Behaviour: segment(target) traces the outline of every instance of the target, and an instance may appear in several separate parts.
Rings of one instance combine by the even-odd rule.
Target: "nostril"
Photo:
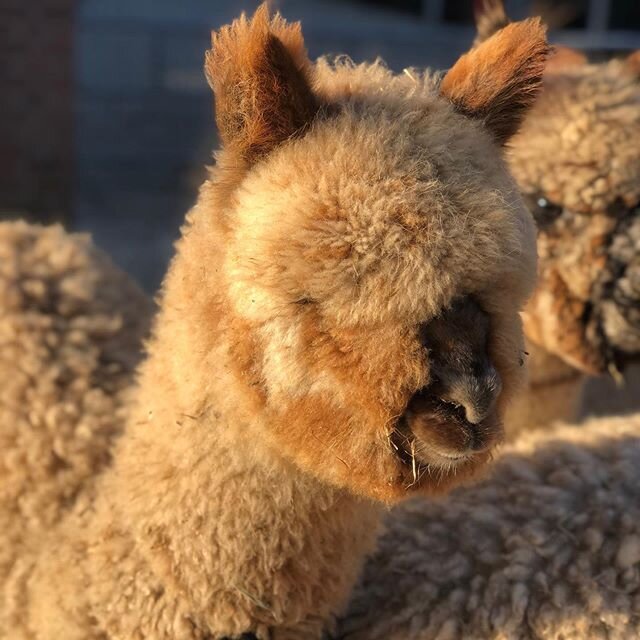
[[[483,421],[489,414],[493,406],[493,402],[491,405],[487,402],[477,402],[472,404],[471,403],[465,406],[465,417],[466,421],[473,425],[477,425]]]
[[[443,401],[456,409],[466,421],[473,425],[477,425],[487,418],[494,408],[502,387],[499,375],[492,366],[480,376],[474,375],[461,376],[451,382],[446,392],[442,394]]]

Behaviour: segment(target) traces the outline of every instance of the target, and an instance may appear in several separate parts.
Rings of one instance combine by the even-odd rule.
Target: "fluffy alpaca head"
[[[299,26],[269,15],[264,5],[251,19],[243,17],[214,35],[205,70],[215,95],[217,120],[223,145],[210,181],[205,184],[180,250],[185,258],[208,260],[197,272],[215,274],[215,294],[203,293],[204,280],[199,274],[197,295],[207,296],[205,322],[217,308],[219,337],[228,344],[230,368],[255,409],[251,421],[259,423],[270,447],[322,480],[377,499],[392,500],[413,491],[439,492],[482,467],[500,434],[499,412],[522,378],[522,337],[518,312],[533,288],[536,261],[534,226],[501,159],[499,146],[517,126],[538,91],[547,48],[539,22],[526,21],[463,57],[442,80],[395,77],[380,63],[365,65],[308,61]],[[459,363],[438,354],[447,340],[466,356]],[[429,331],[432,322],[448,324],[457,331]],[[442,366],[439,380],[432,365],[437,359]]]
[[[542,94],[525,120],[519,133],[511,142],[510,162],[512,171],[538,223],[539,284],[524,316],[526,334],[532,341],[585,372],[598,373],[640,357],[640,173],[640,51],[624,59],[602,64],[588,64],[584,54],[559,46],[547,66]],[[499,0],[485,0],[486,10],[478,20],[479,42],[509,22]]]

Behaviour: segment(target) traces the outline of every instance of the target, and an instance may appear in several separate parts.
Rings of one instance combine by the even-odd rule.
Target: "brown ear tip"
[[[513,39],[520,38],[525,38],[528,40],[538,40],[546,42],[547,26],[542,21],[540,17],[532,17],[516,22],[512,22],[503,29],[502,33],[507,34]]]
[[[502,31],[512,28],[510,36],[514,49],[528,52],[525,62],[528,69],[528,74],[529,78],[537,77],[541,80],[548,60],[552,52],[552,49],[547,40],[547,27],[538,16],[518,22],[512,23]]]
[[[271,17],[270,10],[268,2],[262,2],[249,18],[245,12],[243,12],[229,24],[211,32],[211,38],[212,46],[230,39],[234,37],[239,37],[244,34],[253,34],[254,36],[268,32],[271,21],[276,20],[280,17],[278,13]]]

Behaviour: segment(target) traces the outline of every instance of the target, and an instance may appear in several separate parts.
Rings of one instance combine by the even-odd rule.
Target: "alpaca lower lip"
[[[472,454],[454,454],[446,452],[436,451],[431,451],[438,457],[445,458],[445,459],[454,461],[466,459]]]
[[[416,457],[423,463],[438,466],[447,466],[447,467],[464,462],[470,459],[473,455],[472,453],[466,454],[457,454],[440,451],[428,446],[423,450],[419,449],[416,453]]]

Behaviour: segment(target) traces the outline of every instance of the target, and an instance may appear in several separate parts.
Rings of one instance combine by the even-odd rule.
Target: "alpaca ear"
[[[473,46],[477,47],[496,33],[511,23],[506,13],[503,0],[474,0],[474,10],[477,33]],[[561,45],[557,45],[550,48],[550,54],[544,72],[559,72],[570,67],[580,66],[588,62],[587,57],[580,51]]]
[[[310,124],[318,110],[317,101],[311,89],[311,64],[307,56],[299,23],[289,24],[277,14],[271,18],[266,3],[261,5],[250,19],[243,15],[231,24],[212,34],[212,49],[206,53],[205,72],[215,98],[216,124],[224,147],[232,149],[246,160],[251,162],[263,156],[284,141],[300,133]]]
[[[482,122],[500,144],[504,144],[517,130],[526,112],[534,102],[540,90],[549,48],[545,36],[546,29],[537,17],[508,25],[458,59],[442,80],[440,91],[443,96],[449,99],[460,113]]]

